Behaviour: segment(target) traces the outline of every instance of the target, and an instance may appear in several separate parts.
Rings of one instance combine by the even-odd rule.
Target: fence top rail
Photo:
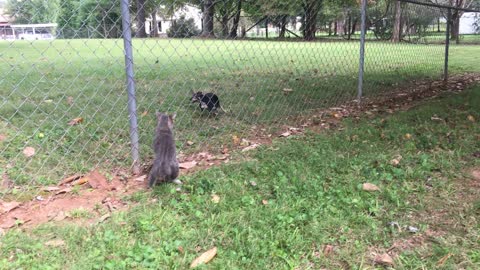
[[[429,2],[419,2],[415,0],[400,0],[398,1],[409,3],[420,5],[433,7],[446,9],[450,9],[467,12],[473,12],[480,13],[480,9],[474,9],[457,7],[446,5]]]

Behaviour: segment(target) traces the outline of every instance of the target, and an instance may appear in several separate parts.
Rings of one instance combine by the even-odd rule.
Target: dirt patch
[[[276,133],[270,132],[267,126],[256,125],[252,127],[247,138],[238,138],[232,137],[231,145],[219,149],[206,147],[205,151],[188,155],[179,155],[179,162],[194,162],[196,165],[186,170],[181,170],[181,176],[200,170],[204,170],[210,167],[232,162],[239,162],[249,156],[244,154],[261,145],[270,145],[274,138],[286,137],[303,134],[307,130],[318,132],[331,129],[336,130],[342,128],[342,119],[349,118],[372,117],[381,113],[394,113],[395,111],[407,109],[426,99],[437,97],[441,93],[447,91],[460,92],[473,83],[480,82],[480,74],[467,74],[459,76],[452,76],[447,84],[442,81],[421,81],[407,87],[400,88],[383,95],[379,95],[374,98],[364,98],[360,107],[357,101],[348,102],[340,106],[314,111],[308,116],[292,117],[279,126]],[[80,209],[91,214],[85,221],[90,223],[104,220],[109,212],[125,209],[130,205],[123,201],[121,197],[146,189],[146,173],[151,168],[148,161],[143,167],[143,174],[139,176],[132,176],[124,169],[116,169],[111,182],[99,172],[94,170],[87,175],[77,175],[61,180],[57,186],[39,188],[38,195],[33,200],[23,203],[8,211],[0,211],[0,228],[7,229],[17,227],[32,227],[46,222],[77,221],[72,215]],[[419,235],[396,243],[390,251],[391,255],[395,256],[396,252],[421,245],[425,242],[425,236]],[[476,169],[470,172],[474,180],[471,184],[472,187],[480,187],[480,169]],[[9,187],[12,183],[4,173],[2,177],[2,186]],[[443,218],[443,213],[437,218]],[[441,212],[437,211],[435,216]]]

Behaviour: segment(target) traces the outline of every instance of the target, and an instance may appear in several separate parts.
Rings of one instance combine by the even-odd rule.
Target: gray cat
[[[178,184],[182,184],[177,178],[179,174],[179,164],[176,155],[176,149],[173,132],[173,121],[176,115],[168,115],[158,112],[156,113],[157,119],[157,124],[153,146],[155,157],[152,168],[149,175],[149,187],[152,187],[158,183],[167,182],[172,182]]]

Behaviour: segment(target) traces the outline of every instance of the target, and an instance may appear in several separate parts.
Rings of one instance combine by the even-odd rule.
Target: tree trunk
[[[456,44],[459,44],[460,42],[459,27],[460,29],[460,18],[459,13],[458,11],[454,11],[452,14],[452,19],[451,32],[451,40],[455,40]]]
[[[319,0],[307,0],[305,5],[304,6],[305,17],[304,22],[304,31],[303,35],[305,40],[313,40],[315,39],[316,29],[316,24],[317,18],[320,8],[321,1]]]
[[[241,38],[245,38],[246,36],[246,29],[245,25],[242,24],[241,29]]]
[[[137,13],[136,20],[138,25],[137,26],[137,30],[136,37],[143,38],[144,38],[148,35],[146,35],[145,26],[146,17],[145,8],[145,4],[146,0],[136,0]]]
[[[222,31],[222,37],[227,37],[228,35],[228,24],[229,18],[227,17],[229,17],[227,13],[225,13],[222,17],[221,21]]]
[[[351,28],[352,20],[350,12],[349,11],[348,18],[345,28],[344,26],[344,33],[347,34],[347,40],[350,40],[351,38]]]
[[[215,10],[214,6],[215,4],[213,0],[205,0],[204,3],[203,7],[203,11],[202,26],[203,24],[201,36],[204,37],[210,38],[214,38],[214,18]]]
[[[151,14],[152,18],[152,22],[151,33],[150,32],[151,37],[158,37],[159,35],[158,31],[159,31],[158,27],[157,14],[157,10],[156,10]]]
[[[441,32],[440,25],[440,18],[441,17],[437,18],[437,32]]]
[[[280,39],[284,39],[285,37],[287,22],[287,15],[283,15],[285,16],[282,16],[280,24],[280,28],[279,37]]]
[[[269,21],[267,17],[266,22],[266,30],[265,31],[266,35],[266,39],[268,39],[268,27]]]
[[[402,12],[401,1],[397,0],[396,0],[395,7],[395,16],[393,30],[391,41],[394,42],[400,42],[401,38],[401,24],[402,26],[401,18]]]
[[[229,37],[232,38],[237,38],[238,27],[240,19],[242,4],[242,0],[238,0],[237,4],[237,8],[236,13],[234,18],[232,27],[230,33]]]
[[[334,28],[333,32],[334,36],[337,36],[338,34],[338,22],[336,19],[334,23]]]
[[[357,25],[358,19],[355,19],[352,24],[351,29],[351,35],[354,35],[356,31],[356,27]]]

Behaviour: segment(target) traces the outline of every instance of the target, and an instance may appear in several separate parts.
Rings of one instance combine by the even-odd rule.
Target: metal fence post
[[[363,86],[364,70],[365,48],[366,25],[366,16],[367,4],[367,0],[362,0],[361,7],[361,27],[360,48],[359,68],[358,87],[358,91],[357,98],[359,105],[363,94]]]
[[[123,35],[125,59],[125,67],[127,83],[128,101],[128,105],[130,128],[131,151],[133,162],[133,174],[140,174],[139,146],[138,129],[136,109],[135,82],[134,81],[133,56],[132,47],[132,39],[130,18],[129,5],[129,0],[121,0],[122,25],[123,31]]]
[[[450,37],[451,19],[452,13],[450,8],[449,7],[447,14],[446,36],[445,50],[444,67],[444,82],[447,82],[448,80],[448,67],[449,55]]]

